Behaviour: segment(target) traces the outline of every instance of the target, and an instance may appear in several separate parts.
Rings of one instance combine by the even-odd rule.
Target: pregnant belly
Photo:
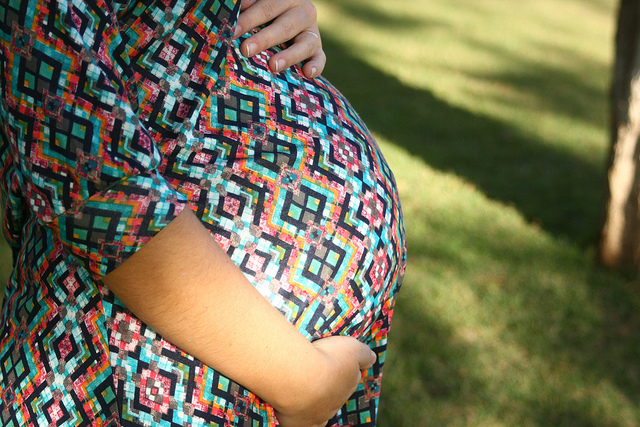
[[[371,135],[346,100],[325,79],[307,80],[294,68],[278,75],[271,73],[266,64],[267,54],[249,60],[230,48],[224,69],[193,130],[193,138],[178,140],[165,146],[164,175],[190,198],[192,208],[208,227],[218,242],[262,294],[310,339],[339,333],[360,336],[367,332],[394,290],[404,256],[404,240],[401,213],[393,177]]]

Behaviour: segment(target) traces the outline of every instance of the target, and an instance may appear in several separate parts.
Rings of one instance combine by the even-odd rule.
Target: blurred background
[[[405,214],[409,256],[406,278],[396,306],[383,385],[378,426],[640,426],[640,285],[635,277],[607,271],[594,262],[605,197],[606,167],[609,151],[609,87],[612,80],[617,0],[317,0],[323,41],[329,61],[324,75],[346,95],[378,140],[396,177]]]
[[[602,218],[609,147],[608,102],[613,60],[617,4],[616,0],[317,0],[323,43],[329,60],[324,75],[346,95],[375,135],[396,177],[405,214],[409,256],[406,278],[396,306],[382,391],[379,426],[640,426],[640,284],[635,276],[609,272],[594,263],[596,243]],[[0,247],[0,278],[4,284],[11,264],[7,245]]]

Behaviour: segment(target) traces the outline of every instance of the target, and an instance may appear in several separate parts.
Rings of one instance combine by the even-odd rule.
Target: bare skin
[[[302,69],[305,76],[311,78],[318,77],[323,71],[326,61],[326,56],[323,50],[317,20],[317,11],[311,0],[242,0],[241,11],[237,23],[234,38],[239,37],[252,29],[272,21],[273,22],[244,41],[241,46],[241,50],[245,56],[250,57],[269,48],[284,43],[291,42],[288,47],[270,58],[269,65],[272,71],[280,72],[295,64],[305,61]]]
[[[197,218],[187,209],[138,252],[104,278],[104,282],[125,304],[137,316],[167,339],[191,355],[248,388],[274,407],[280,424],[284,427],[322,427],[333,416],[353,393],[361,379],[361,371],[373,365],[377,357],[367,346],[350,337],[329,337],[310,343],[263,298],[215,242]],[[305,61],[302,72],[309,78],[320,76],[327,59],[323,51],[316,18],[316,10],[310,0],[243,0],[234,38],[266,23],[272,22],[242,43],[241,50],[248,57],[274,46],[289,42],[288,47],[270,58],[269,65],[273,71],[280,72],[293,65]]]
[[[279,421],[283,427],[307,427],[324,426],[355,390],[361,378],[361,370],[372,366],[376,357],[369,347],[350,337],[329,337],[310,343],[260,294],[218,245],[194,214],[187,208],[141,249],[102,280],[134,314],[178,347],[251,390],[275,408]]]

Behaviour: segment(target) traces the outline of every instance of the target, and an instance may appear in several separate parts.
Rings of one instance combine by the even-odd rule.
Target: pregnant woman
[[[5,234],[13,249],[14,266],[6,291],[0,326],[0,426],[259,426],[374,425],[393,304],[403,275],[405,254],[402,218],[392,174],[367,130],[345,99],[325,80],[317,77],[323,65],[320,50],[310,48],[304,70],[286,63],[318,34],[301,27],[292,46],[259,52],[266,40],[288,24],[279,18],[258,33],[248,32],[260,11],[286,17],[278,7],[290,0],[259,0],[238,16],[241,6],[237,0],[90,1],[60,0],[18,0],[0,4],[1,176]]]

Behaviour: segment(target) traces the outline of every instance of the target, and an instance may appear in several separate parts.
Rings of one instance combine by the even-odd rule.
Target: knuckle
[[[295,33],[295,27],[293,23],[291,22],[285,22],[282,27],[283,35],[286,40],[290,40],[294,37]]]
[[[273,6],[269,3],[268,2],[261,5],[261,10],[263,15],[266,20],[271,20],[273,17],[274,13]]]
[[[307,58],[309,58],[313,56],[317,50],[317,47],[315,43],[313,42],[307,45]]]
[[[309,2],[307,4],[308,11],[306,12],[310,15],[308,15],[315,23],[317,19],[317,9],[315,5],[313,3]]]

